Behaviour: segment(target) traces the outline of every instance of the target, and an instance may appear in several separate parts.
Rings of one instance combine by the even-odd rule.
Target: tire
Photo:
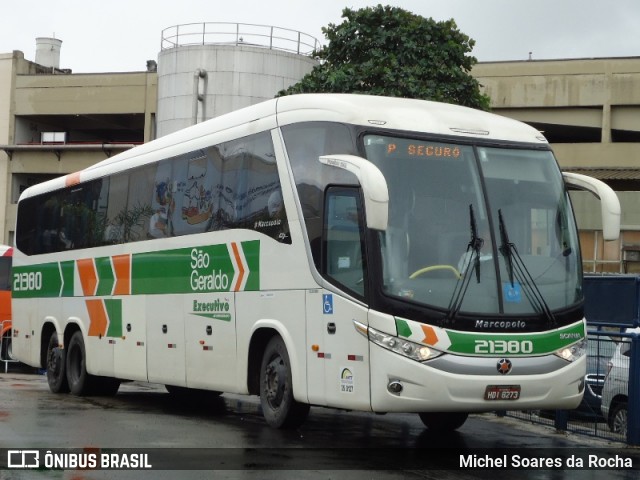
[[[293,398],[292,377],[290,363],[286,347],[281,337],[275,336],[269,342],[264,352],[260,370],[260,400],[264,418],[269,426],[280,429],[296,428],[304,422],[309,412],[310,405],[298,402]]]
[[[10,360],[16,360],[12,350],[12,338],[8,337],[6,344],[6,357]]]
[[[85,396],[93,394],[93,378],[86,370],[86,352],[81,331],[78,331],[73,334],[67,347],[66,358],[66,370],[67,380],[71,393],[78,396]]]
[[[12,350],[12,339],[11,334],[12,330],[10,328],[1,339],[0,360],[15,360]]]
[[[611,432],[622,435],[625,439],[627,435],[628,410],[626,400],[615,405],[611,411],[609,417],[609,427]]]
[[[121,381],[118,379],[110,377],[96,376],[92,376],[92,394],[99,396],[113,396],[117,394]]]
[[[429,430],[442,433],[455,431],[464,424],[468,417],[468,413],[464,412],[424,412],[419,414],[420,418],[423,423]]]
[[[69,387],[66,375],[66,351],[60,348],[57,334],[54,330],[50,336],[47,344],[46,361],[46,375],[49,388],[52,393],[69,393]]]

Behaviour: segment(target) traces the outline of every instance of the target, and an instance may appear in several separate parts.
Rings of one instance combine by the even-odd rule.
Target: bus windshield
[[[581,297],[581,270],[578,237],[568,196],[555,160],[550,151],[476,146],[369,134],[364,140],[367,157],[384,173],[389,188],[389,224],[380,241],[383,264],[383,291],[388,295],[440,309],[479,314],[540,315],[575,304]]]

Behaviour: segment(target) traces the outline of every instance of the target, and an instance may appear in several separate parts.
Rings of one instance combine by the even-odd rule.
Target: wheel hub
[[[53,348],[50,352],[48,357],[47,368],[56,376],[61,370],[61,355],[58,348]]]
[[[270,405],[276,407],[280,405],[284,396],[284,389],[285,385],[284,376],[285,369],[282,361],[280,358],[276,358],[269,363],[266,368],[265,383],[264,387],[266,392],[267,399]]]

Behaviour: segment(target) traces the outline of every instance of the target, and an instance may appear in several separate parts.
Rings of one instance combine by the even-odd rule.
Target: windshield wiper
[[[509,241],[508,235],[505,224],[503,218],[501,209],[498,210],[499,220],[499,230],[501,242],[499,249],[500,253],[505,257],[507,264],[507,268],[509,277],[509,281],[513,288],[514,284],[514,272],[513,253],[516,249],[515,245]]]
[[[461,307],[469,285],[472,273],[475,269],[477,282],[480,283],[480,253],[481,249],[484,244],[484,239],[479,237],[477,231],[477,224],[472,204],[469,204],[469,214],[471,237],[464,255],[462,266],[463,271],[461,276],[457,282],[447,309],[447,313],[441,323],[441,327],[454,321]]]
[[[498,213],[501,244],[499,248],[500,253],[505,257],[509,279],[512,288],[515,288],[515,281],[517,281],[524,291],[527,298],[535,310],[544,314],[551,325],[556,325],[556,320],[544,297],[538,288],[536,283],[520,255],[514,243],[510,242],[501,209],[499,209]]]

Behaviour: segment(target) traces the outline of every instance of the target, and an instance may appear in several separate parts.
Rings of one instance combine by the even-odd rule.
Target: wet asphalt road
[[[295,431],[279,431],[268,427],[262,418],[258,398],[226,395],[206,404],[180,404],[162,386],[135,382],[123,384],[115,397],[79,397],[50,394],[44,375],[0,372],[0,449],[39,449],[42,456],[46,451],[102,455],[107,452],[144,454],[155,470],[29,470],[7,469],[7,458],[0,458],[0,480],[40,478],[84,480],[102,478],[189,479],[193,478],[310,479],[457,479],[480,478],[503,479],[521,478],[542,479],[640,479],[640,449],[629,448],[622,444],[558,433],[548,428],[490,414],[472,415],[459,431],[445,436],[433,434],[424,428],[417,415],[405,414],[378,415],[313,408],[307,422]],[[587,467],[589,461],[597,463],[595,468],[573,468],[581,459]],[[561,465],[555,468],[545,468],[544,462]],[[0,450],[0,455],[7,456],[7,450]]]

